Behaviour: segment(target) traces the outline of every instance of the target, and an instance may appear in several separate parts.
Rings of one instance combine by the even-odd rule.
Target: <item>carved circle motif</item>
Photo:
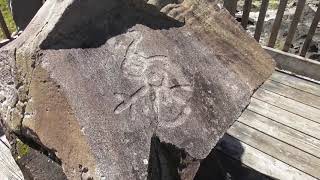
[[[182,125],[186,120],[188,116],[192,111],[188,103],[192,96],[193,91],[192,87],[183,74],[180,67],[177,65],[172,63],[168,57],[164,55],[159,55],[145,56],[143,52],[139,52],[137,47],[141,43],[143,39],[142,35],[135,31],[131,32],[133,37],[139,37],[137,40],[135,39],[131,41],[126,50],[126,53],[121,65],[121,70],[126,78],[136,81],[142,81],[144,85],[131,94],[115,107],[114,114],[119,114],[125,110],[130,109],[130,107],[135,105],[137,101],[141,100],[144,96],[151,96],[152,102],[147,105],[149,109],[153,110],[156,115],[158,123],[158,126],[170,128]]]

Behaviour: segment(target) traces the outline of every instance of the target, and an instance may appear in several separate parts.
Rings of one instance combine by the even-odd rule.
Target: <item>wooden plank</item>
[[[280,0],[280,1],[276,16],[274,23],[272,27],[271,33],[268,44],[269,47],[274,47],[276,42],[277,38],[281,25],[282,20],[287,4],[288,0]]]
[[[278,69],[289,71],[295,74],[307,77],[316,80],[320,81],[320,72],[319,70],[320,66],[320,62],[318,61],[313,60],[309,59],[296,55],[281,51],[282,50],[277,50],[269,47],[263,46],[263,47],[273,58],[276,62],[276,65]]]
[[[296,130],[304,133],[315,138],[320,139],[320,124],[307,119],[279,108],[254,98],[252,98],[251,101],[250,105],[248,107],[249,110],[254,112],[271,119],[277,122],[292,128]]]
[[[241,24],[244,29],[246,29],[248,24],[249,18],[250,13],[252,4],[252,0],[245,0],[245,2],[243,8],[243,12]]]
[[[270,136],[286,143],[297,148],[313,155],[317,157],[318,158],[320,158],[320,140],[293,129],[287,126],[274,121],[258,114],[248,110],[246,110],[238,120],[240,122],[250,127],[257,129],[262,132]]]
[[[0,12],[0,22],[1,28],[3,32],[7,39],[11,39],[11,36],[10,31],[9,31],[4,19],[4,18],[1,11]]]
[[[294,88],[307,92],[317,96],[320,96],[320,85],[315,83],[310,82],[287,74],[276,71],[276,72],[273,73],[270,79],[277,82],[281,83]]]
[[[299,0],[297,4],[296,10],[291,24],[289,30],[288,35],[286,39],[286,41],[283,48],[283,51],[288,52],[288,51],[290,47],[296,31],[297,26],[300,20],[300,18],[302,14],[306,1],[307,0]]]
[[[276,179],[295,180],[303,179],[304,180],[315,180],[315,178],[291,166],[290,166],[283,162],[276,159],[271,156],[264,153],[246,144],[227,134],[221,139],[221,140],[217,147],[217,149],[230,156],[241,161],[245,165],[255,170],[267,175]]]
[[[269,3],[269,0],[262,0],[262,4],[261,5],[258,19],[255,32],[254,37],[256,40],[257,41],[259,42],[263,28],[265,18]]]
[[[235,15],[237,8],[237,4],[238,0],[224,0],[224,7],[229,11],[232,16],[236,16]]]
[[[315,16],[312,22],[311,26],[309,30],[305,41],[300,54],[301,56],[305,57],[310,45],[313,37],[315,33],[317,27],[320,20],[320,4],[319,2],[318,6]]]
[[[320,97],[291,87],[275,81],[269,80],[265,82],[261,87],[262,88],[275,93],[279,94],[283,96],[297,101],[316,108],[320,109]]]
[[[23,175],[20,169],[16,163],[13,157],[12,157],[10,149],[7,147],[10,146],[8,141],[6,140],[5,136],[2,136],[0,139],[1,139],[0,144],[0,179],[24,180]]]
[[[314,156],[300,150],[283,142],[269,136],[265,134],[247,126],[239,122],[235,122],[228,131],[228,134],[253,147],[263,152],[300,170],[317,178],[320,178],[320,160]]]
[[[320,123],[320,110],[310,106],[304,104],[293,100],[274,93],[263,89],[258,89],[254,95],[252,96],[260,100],[268,103],[288,111],[306,118],[316,122]]]

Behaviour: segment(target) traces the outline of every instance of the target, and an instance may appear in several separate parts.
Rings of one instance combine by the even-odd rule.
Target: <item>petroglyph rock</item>
[[[15,75],[15,70],[14,65],[15,67],[14,56],[14,51],[2,51],[0,55],[0,107],[1,117],[4,119],[9,119],[14,109],[17,105],[18,96],[18,92],[15,85],[15,80],[14,73]],[[12,121],[7,125],[9,126],[13,129],[17,129],[17,125],[18,127],[20,123],[19,121]]]
[[[271,75],[274,67],[273,61],[252,38],[248,36],[224,9],[220,9],[215,3],[202,0],[186,0],[176,5],[168,4],[160,10],[154,6],[146,4],[143,0],[96,0],[84,1],[70,0],[60,1],[48,0],[20,37],[2,49],[3,53],[15,49],[12,59],[14,63],[14,90],[17,94],[16,104],[5,119],[12,129],[44,146],[60,159],[64,170],[69,179],[75,179],[83,175],[79,170],[79,164],[86,170],[85,177],[92,177],[96,179],[145,179],[174,179],[178,177],[191,180],[199,168],[199,160],[206,158],[212,149],[231,124],[237,119],[248,104],[253,91]],[[14,127],[14,121],[21,122]],[[6,99],[13,98],[5,94]]]

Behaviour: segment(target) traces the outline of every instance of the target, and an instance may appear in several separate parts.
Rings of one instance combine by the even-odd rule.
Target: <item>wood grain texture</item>
[[[252,1],[253,0],[245,0],[245,2],[243,8],[243,13],[242,17],[241,24],[244,29],[246,29],[248,24],[250,11],[251,11]]]
[[[221,151],[235,159],[239,160],[245,165],[255,170],[267,175],[276,179],[295,180],[301,180],[299,179],[308,180],[313,180],[317,179],[313,177],[273,157],[246,144],[227,134],[222,139],[218,145],[217,148]]]
[[[244,164],[269,176],[279,179],[316,179],[320,178],[320,91],[320,85],[280,72],[275,72],[254,94],[250,104],[238,120],[232,126],[228,131],[228,135],[224,137],[218,147],[222,151],[232,157],[239,160]]]
[[[320,97],[291,87],[275,81],[272,81],[268,80],[263,84],[261,88],[278,94],[283,96],[297,101],[316,108],[320,109]]]
[[[292,41],[294,37],[297,27],[298,24],[300,20],[304,7],[306,3],[306,0],[298,0],[298,1],[295,13],[291,24],[289,30],[288,35],[285,42],[283,49],[283,51],[288,52],[288,51],[291,46]]]
[[[286,143],[299,149],[309,153],[317,157],[318,158],[320,158],[320,140],[293,129],[277,122],[271,120],[267,118],[248,110],[246,110],[238,120],[240,122],[244,124],[253,128],[255,128],[264,133],[274,138],[282,141]]]
[[[264,25],[266,13],[268,8],[269,2],[269,0],[262,0],[262,1],[261,5],[258,19],[255,31],[254,38],[255,38],[257,42],[259,42]]]
[[[298,115],[294,114],[282,109],[254,98],[252,98],[250,104],[248,108],[249,110],[257,113],[268,118],[272,119],[272,120],[282,124],[313,137],[320,139],[320,124],[302,117]]]
[[[276,42],[277,38],[281,25],[282,20],[287,4],[288,0],[280,0],[280,1],[276,16],[274,23],[272,27],[271,33],[268,44],[269,47],[274,47],[274,46]]]
[[[310,82],[287,74],[277,71],[275,71],[272,75],[270,79],[274,81],[279,82],[286,85],[303,91],[308,92],[315,95],[320,96],[320,85],[315,83]]]
[[[285,97],[266,90],[264,89],[260,89],[252,96],[260,100],[268,103],[288,111],[306,118],[316,122],[320,123],[320,110],[315,108],[296,101]]]
[[[291,72],[294,74],[302,76],[319,81],[320,83],[320,70],[319,72],[320,66],[320,62],[318,61],[305,58],[301,57],[301,56],[289,53],[279,50],[264,46],[262,47],[264,48],[266,52],[270,54],[273,59],[275,60],[277,68],[281,70],[283,70]]]
[[[237,122],[228,130],[228,134],[253,147],[261,151],[266,153],[271,156],[284,162],[291,166],[293,166],[300,170],[317,178],[320,178],[320,159],[285,143],[265,134],[254,129],[239,122]]]
[[[316,13],[309,30],[306,38],[302,48],[301,51],[300,55],[304,57],[305,57],[311,43],[313,37],[317,28],[318,24],[320,20],[320,3],[319,1],[318,7]]]

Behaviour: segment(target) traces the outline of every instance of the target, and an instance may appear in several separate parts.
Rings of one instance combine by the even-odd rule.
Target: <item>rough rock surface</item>
[[[25,180],[67,180],[67,178],[62,169],[58,164],[50,159],[46,156],[33,149],[30,149],[30,152],[24,157],[18,160],[18,163],[24,175]],[[80,175],[79,178],[80,180]]]
[[[246,34],[225,10],[218,7],[215,1],[197,0],[186,0],[178,4],[167,4],[161,9],[162,13],[154,6],[146,4],[143,0],[96,0],[86,1],[70,0],[60,1],[48,0],[40,10],[20,37],[1,49],[1,60],[11,65],[9,70],[0,69],[0,78],[8,78],[11,82],[5,84],[2,92],[7,100],[14,103],[2,107],[1,112],[8,126],[17,133],[32,139],[36,143],[43,145],[61,159],[65,174],[71,179],[79,178],[79,165],[88,170],[80,175],[97,179],[174,179],[179,176],[185,179],[192,179],[199,166],[199,160],[204,159],[227,129],[238,117],[248,104],[253,91],[273,73],[274,63],[270,56],[266,54],[256,42]]]

